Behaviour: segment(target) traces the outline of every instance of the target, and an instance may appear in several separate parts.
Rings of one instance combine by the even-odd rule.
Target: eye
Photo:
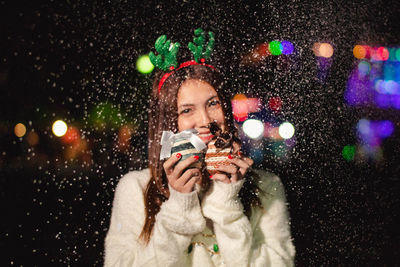
[[[209,106],[215,106],[220,104],[220,101],[216,99],[213,100],[212,99],[209,103]]]
[[[190,110],[192,109],[187,108],[189,109],[184,109],[179,112],[179,114],[186,114],[192,111]]]

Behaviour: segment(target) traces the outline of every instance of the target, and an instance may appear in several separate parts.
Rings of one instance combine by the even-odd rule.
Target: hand
[[[175,190],[181,193],[188,193],[193,191],[195,183],[200,180],[201,176],[201,171],[197,168],[193,168],[187,169],[191,164],[197,161],[200,158],[197,156],[190,157],[178,163],[176,162],[180,161],[181,154],[177,153],[179,154],[172,155],[169,159],[165,161],[163,165],[168,181],[169,185]]]
[[[238,156],[232,155],[231,154],[229,158],[228,156],[229,165],[222,165],[215,169],[223,173],[218,173],[213,175],[212,178],[213,180],[217,180],[221,181],[225,183],[235,183],[243,178],[246,173],[251,166],[253,165],[254,161],[251,159],[247,157],[239,156],[241,155],[240,151]]]

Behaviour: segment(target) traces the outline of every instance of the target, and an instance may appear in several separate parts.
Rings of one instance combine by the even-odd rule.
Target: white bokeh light
[[[253,119],[249,119],[244,122],[242,127],[245,134],[249,137],[253,139],[258,139],[264,132],[264,127],[263,123],[259,120]]]
[[[293,136],[295,132],[295,128],[294,127],[291,123],[287,122],[283,122],[279,127],[279,131],[278,131],[280,136],[284,139],[289,139]]]
[[[53,123],[52,130],[55,136],[60,137],[64,135],[67,131],[67,125],[64,121],[60,120],[58,120]]]

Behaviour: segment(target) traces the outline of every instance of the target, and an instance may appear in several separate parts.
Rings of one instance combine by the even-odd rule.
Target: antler
[[[180,45],[177,41],[177,43],[171,43],[171,41],[167,39],[166,35],[162,35],[156,40],[155,45],[155,49],[160,54],[156,56],[153,52],[149,52],[149,57],[152,64],[161,69],[164,71],[168,71],[171,66],[177,67],[177,55]]]
[[[192,52],[196,62],[201,63],[199,61],[204,58],[204,59],[208,59],[210,56],[213,50],[215,38],[212,32],[208,32],[209,38],[209,40],[206,46],[206,48],[204,42],[205,42],[206,34],[201,28],[197,28],[194,32],[196,36],[193,40],[195,44],[191,42],[189,42],[188,47],[191,52]]]

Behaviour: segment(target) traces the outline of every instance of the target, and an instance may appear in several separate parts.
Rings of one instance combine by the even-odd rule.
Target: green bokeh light
[[[397,61],[400,61],[400,48],[397,48],[395,53],[395,57]]]
[[[355,153],[355,146],[353,145],[347,145],[343,148],[342,153],[342,155],[344,159],[348,161],[352,161],[354,159]]]
[[[111,103],[107,102],[100,103],[92,109],[89,115],[89,122],[100,130],[104,129],[107,127],[118,127],[125,123],[127,123],[126,114],[120,111],[120,109],[115,105]]]
[[[278,41],[271,41],[269,44],[269,49],[272,55],[281,55],[282,53],[282,46],[280,42]]]
[[[147,54],[139,57],[136,62],[136,67],[139,72],[143,74],[147,74],[152,72],[154,68],[154,66],[151,62],[149,57]]]

